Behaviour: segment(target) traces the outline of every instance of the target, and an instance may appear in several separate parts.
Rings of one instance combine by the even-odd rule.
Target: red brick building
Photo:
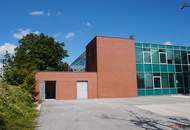
[[[36,81],[36,93],[42,98],[48,98],[46,99],[52,98],[60,100],[69,99],[94,98],[105,98],[122,97],[126,97],[137,96],[136,60],[135,55],[135,41],[132,39],[120,38],[106,37],[96,36],[86,47],[86,72],[38,72],[35,77]]]

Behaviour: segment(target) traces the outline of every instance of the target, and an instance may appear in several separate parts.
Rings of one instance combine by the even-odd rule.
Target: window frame
[[[165,52],[159,52],[159,64],[167,64],[167,53]],[[160,54],[165,54],[166,62],[165,63],[161,63],[161,58]]]
[[[160,76],[153,76],[153,89],[162,89],[162,77]],[[160,80],[160,88],[156,88],[155,85],[154,80],[155,78],[159,78]]]
[[[152,55],[151,51],[144,51],[143,49],[143,64],[152,64]],[[145,62],[145,55],[144,57],[145,53],[149,53],[150,55],[150,59],[151,61],[149,63]]]

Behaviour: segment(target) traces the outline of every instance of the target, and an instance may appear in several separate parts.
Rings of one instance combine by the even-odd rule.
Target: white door
[[[40,94],[39,92],[40,98],[41,100],[45,100],[45,81],[40,81]]]
[[[88,97],[88,89],[87,82],[86,82],[80,81],[82,82],[77,82],[77,99],[87,99]]]

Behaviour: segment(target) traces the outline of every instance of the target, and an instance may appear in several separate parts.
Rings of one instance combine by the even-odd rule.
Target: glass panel
[[[183,72],[188,72],[188,65],[183,65],[182,68],[183,68]]]
[[[175,66],[173,65],[168,65],[168,72],[175,72]]]
[[[138,96],[145,96],[145,90],[138,90]]]
[[[162,93],[161,89],[155,89],[154,91],[155,95],[161,95]]]
[[[174,88],[175,87],[174,80],[174,74],[169,74],[169,84],[170,88]]]
[[[160,73],[153,73],[153,76],[160,76]]]
[[[158,48],[158,44],[151,44],[151,48]]]
[[[166,48],[166,46],[164,45],[159,45],[159,48]]]
[[[164,53],[160,53],[160,63],[166,63],[166,54]]]
[[[161,73],[162,81],[162,87],[165,88],[169,88],[168,78],[168,74],[166,73],[162,74]]]
[[[182,60],[182,64],[188,64],[187,52],[185,51],[181,51]]]
[[[154,72],[160,72],[160,68],[159,64],[152,64],[153,73]]]
[[[160,65],[161,71],[162,72],[167,72],[167,65]]]
[[[148,48],[150,48],[150,44],[146,43],[145,44],[144,42],[143,47]]]
[[[135,43],[136,47],[142,47],[142,43],[136,43],[136,45]]]
[[[158,49],[152,49],[152,62],[155,63],[159,63],[159,58]]]
[[[169,89],[162,89],[162,94],[164,94],[165,95],[170,93]]]
[[[181,65],[177,65],[175,66],[176,68],[176,72],[182,72]]]
[[[151,63],[151,57],[150,52],[144,52],[144,63]]]
[[[180,51],[179,50],[175,50],[174,52],[175,60],[175,64],[181,64],[181,58]]]
[[[137,81],[138,87],[139,88],[145,88],[144,81],[144,74],[142,73],[137,73],[137,79],[138,83]]]
[[[190,65],[190,54],[188,54],[188,59]]]
[[[178,88],[181,87],[183,87],[183,78],[181,73],[176,73],[176,84]]]
[[[152,78],[152,74],[150,73],[145,73],[145,84],[146,88],[152,88],[153,86]]]
[[[142,48],[140,48],[136,47],[136,63],[142,63]]]
[[[173,64],[174,63],[173,52],[172,50],[167,50],[167,58],[168,64]]]
[[[154,88],[161,88],[161,80],[160,76],[154,76]]]
[[[177,94],[177,90],[175,89],[170,89],[170,94]]]
[[[180,50],[185,50],[186,52],[186,47],[182,47],[184,46],[180,47]]]
[[[144,71],[147,72],[152,72],[152,69],[151,64],[144,64]]]
[[[154,93],[153,89],[147,89],[146,92],[146,96],[154,95]]]
[[[136,64],[137,73],[138,72],[143,72],[144,68],[143,70],[143,64]]]
[[[181,48],[178,46],[173,46],[175,50],[176,49],[177,50]]]
[[[188,77],[189,79],[188,75],[189,77],[188,73],[184,73],[184,84],[185,90],[185,94],[189,94],[189,87],[187,86],[190,86],[189,82],[188,81]]]

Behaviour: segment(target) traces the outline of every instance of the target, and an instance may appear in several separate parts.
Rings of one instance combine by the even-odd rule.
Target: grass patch
[[[35,129],[36,122],[35,121],[36,115],[37,117],[34,101],[33,103],[32,95],[26,90],[19,86],[12,86],[8,85],[5,83],[0,82],[0,130],[31,130]]]

